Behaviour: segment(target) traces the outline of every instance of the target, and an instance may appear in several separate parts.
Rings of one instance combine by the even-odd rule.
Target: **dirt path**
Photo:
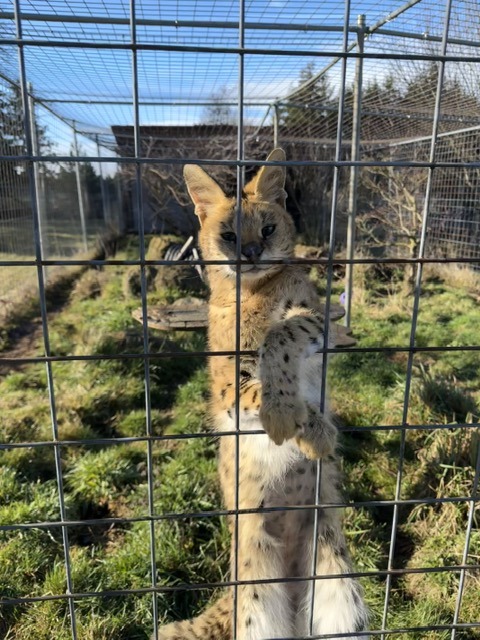
[[[27,366],[24,362],[3,362],[4,359],[20,359],[38,355],[38,348],[43,345],[43,335],[41,318],[38,317],[13,330],[9,337],[12,344],[12,346],[0,353],[0,376],[5,376],[12,372],[21,370]]]

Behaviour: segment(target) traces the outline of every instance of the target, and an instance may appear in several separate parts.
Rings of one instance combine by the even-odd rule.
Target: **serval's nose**
[[[250,242],[242,246],[242,253],[249,261],[255,262],[259,258],[263,251],[262,246],[257,242]]]

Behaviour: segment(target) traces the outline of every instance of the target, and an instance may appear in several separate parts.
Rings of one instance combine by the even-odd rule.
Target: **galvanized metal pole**
[[[140,266],[140,281],[141,309],[143,344],[143,362],[145,405],[145,425],[146,435],[150,438],[147,442],[146,452],[147,472],[147,497],[150,537],[150,564],[152,595],[153,629],[153,637],[157,639],[159,631],[159,607],[157,589],[157,578],[158,570],[156,556],[156,534],[154,517],[156,513],[156,508],[154,488],[154,478],[155,474],[153,454],[153,443],[151,439],[154,434],[152,418],[150,363],[148,356],[150,352],[149,340],[147,288],[146,265],[145,267],[146,251],[144,202],[144,196],[142,186],[143,169],[138,159],[142,154],[142,142],[139,94],[139,56],[136,49],[137,39],[137,0],[129,0],[129,7],[131,50],[131,81],[133,116],[135,187],[135,201],[137,213]]]
[[[325,294],[325,318],[329,318],[331,302],[333,275],[333,263],[337,222],[340,174],[341,170],[337,163],[341,156],[342,148],[343,123],[345,108],[346,76],[348,59],[344,57],[341,64],[341,80],[338,107],[335,152],[335,164],[333,168],[333,175],[331,209],[329,229],[328,259],[326,271]],[[310,572],[312,577],[317,577],[317,563],[319,551],[319,539],[320,513],[318,509],[313,510],[313,528],[311,566]],[[325,413],[326,403],[326,388],[328,369],[328,354],[325,349],[322,355],[322,372],[320,384],[320,398],[319,409],[321,414]],[[316,462],[315,491],[314,504],[319,505],[322,501],[323,464],[321,459]],[[315,594],[317,589],[317,583],[314,579],[311,584],[309,599],[308,627],[310,636],[313,636]],[[344,11],[343,51],[348,52],[348,29],[351,7],[350,0],[345,0]],[[329,345],[329,323],[325,322],[324,344]]]
[[[38,218],[39,240],[41,249],[41,253],[44,258],[46,257],[45,250],[45,229],[44,220],[45,214],[44,199],[42,196],[44,192],[40,181],[43,177],[40,176],[39,166],[37,160],[33,164],[33,169],[35,178],[34,183],[38,214]],[[34,156],[39,156],[38,132],[36,124],[35,111],[35,103],[32,90],[32,86],[29,82],[28,87],[28,95],[29,109],[32,151]],[[46,278],[46,268],[42,267],[44,274]]]
[[[240,356],[241,344],[241,276],[241,271],[237,266],[235,281],[235,390],[235,421],[234,478],[235,483],[234,502],[235,515],[233,522],[232,540],[233,544],[233,561],[231,571],[233,580],[238,583],[239,575],[239,550],[240,522],[239,518],[240,496],[240,448],[241,444],[240,435],[241,426],[240,419],[240,378],[241,360]],[[244,116],[245,76],[245,57],[242,51],[245,46],[245,22],[246,4],[245,0],[238,0],[238,43],[240,52],[237,59],[238,69],[237,75],[238,85],[237,136],[237,191],[236,195],[237,205],[236,232],[237,237],[236,246],[236,259],[238,264],[241,259],[241,245],[242,221],[243,213],[242,209],[243,187],[245,183],[245,166],[241,164],[245,157]],[[239,640],[238,631],[238,585],[234,585],[233,593],[232,640]]]
[[[103,218],[106,225],[110,220],[109,202],[107,196],[103,174],[103,165],[100,161],[98,164],[99,170],[100,184],[101,190],[102,206]],[[97,152],[97,156],[100,157],[101,156],[100,149],[99,138],[97,133],[95,137]]]
[[[274,107],[273,114],[273,140],[274,148],[277,148],[279,143],[278,144],[279,134],[279,121],[278,104],[274,104],[273,107]]]
[[[358,161],[360,154],[360,138],[363,68],[363,57],[357,58],[355,74],[353,109],[351,155],[351,161]],[[350,170],[350,178],[348,208],[348,218],[347,239],[346,258],[351,261],[354,257],[355,245],[355,222],[357,207],[357,196],[358,178],[359,166],[352,166]],[[345,325],[350,327],[351,317],[351,308],[353,289],[353,265],[350,261],[346,267],[345,298],[346,315],[345,316]],[[357,19],[358,30],[357,31],[357,38],[358,52],[363,54],[364,48],[366,15],[360,14]]]
[[[116,175],[114,176],[116,196],[116,205],[112,210],[112,214],[115,209],[116,213],[116,227],[121,234],[125,233],[128,227],[126,211],[124,205],[123,199],[122,182],[121,172],[117,170]]]
[[[437,137],[439,132],[446,65],[445,61],[439,60],[438,65],[438,73],[429,156],[430,165],[424,199],[420,233],[420,241],[417,254],[420,261],[416,264],[415,283],[413,293],[413,303],[412,307],[408,357],[406,365],[406,374],[402,418],[402,422],[405,426],[409,424],[410,406],[410,398],[413,374],[413,369],[416,357],[415,353],[417,326],[419,319],[422,288],[423,265],[421,261],[425,256],[428,229],[429,215],[433,200],[434,176],[437,153]],[[404,464],[407,439],[407,431],[403,430],[400,435],[398,464],[395,491],[395,500],[400,501],[402,495],[404,475]],[[397,503],[393,510],[389,551],[387,568],[390,573],[394,569],[400,511]],[[381,640],[388,638],[387,624],[393,581],[392,572],[386,577],[385,592],[385,598],[382,619],[382,629]],[[454,0],[445,0],[445,14],[440,55],[445,57],[449,44],[449,30]]]
[[[52,430],[52,440],[48,443],[53,445],[53,453],[55,465],[55,473],[57,484],[63,546],[66,589],[65,595],[69,596],[73,593],[74,587],[68,527],[63,524],[67,519],[67,507],[65,498],[62,468],[62,449],[60,445],[59,429],[52,364],[48,359],[52,355],[49,334],[46,287],[42,265],[44,258],[41,245],[39,225],[39,212],[36,187],[35,189],[36,178],[34,170],[35,162],[33,152],[30,106],[26,68],[20,0],[14,0],[15,31],[18,42],[19,87],[22,101],[25,153],[28,159],[26,165],[33,223],[34,242],[38,285],[38,289],[44,350],[47,386]],[[72,636],[72,640],[78,640],[75,607],[74,598],[68,598],[68,603]]]
[[[81,225],[84,250],[86,253],[88,250],[87,233],[84,207],[82,191],[80,169],[80,165],[79,161],[75,161],[76,182],[77,186],[77,193]],[[74,120],[72,124],[73,132],[74,153],[77,158],[79,154],[77,136],[75,121]]]

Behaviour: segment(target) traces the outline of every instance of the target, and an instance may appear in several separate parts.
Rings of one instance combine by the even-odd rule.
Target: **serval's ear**
[[[195,212],[199,219],[201,225],[202,225],[212,205],[218,202],[226,199],[224,192],[216,182],[198,165],[184,165],[184,176],[187,188],[191,198],[195,206]]]
[[[286,176],[286,171],[284,166],[263,166],[256,175],[245,188],[246,194],[254,194],[257,198],[261,200],[278,204],[284,208],[287,195],[284,189]],[[284,161],[286,157],[282,148],[276,148],[267,156],[267,161]]]

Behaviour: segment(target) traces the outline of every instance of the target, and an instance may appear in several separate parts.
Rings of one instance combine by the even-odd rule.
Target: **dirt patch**
[[[1,362],[7,359],[21,359],[43,354],[43,334],[42,321],[36,302],[33,297],[12,312],[5,325],[1,330],[4,345],[0,350],[0,376],[6,375],[11,372],[21,370],[27,365],[22,362]],[[49,321],[58,314],[69,301],[71,292],[74,285],[88,267],[80,267],[52,281],[46,288],[47,317]]]
[[[39,346],[42,342],[43,331],[41,318],[36,318],[31,321],[13,329],[9,333],[9,340],[11,347],[3,351],[0,358],[0,376],[5,376],[14,371],[22,370],[27,365],[22,362],[3,362],[2,359],[21,359],[37,355],[37,351]]]

